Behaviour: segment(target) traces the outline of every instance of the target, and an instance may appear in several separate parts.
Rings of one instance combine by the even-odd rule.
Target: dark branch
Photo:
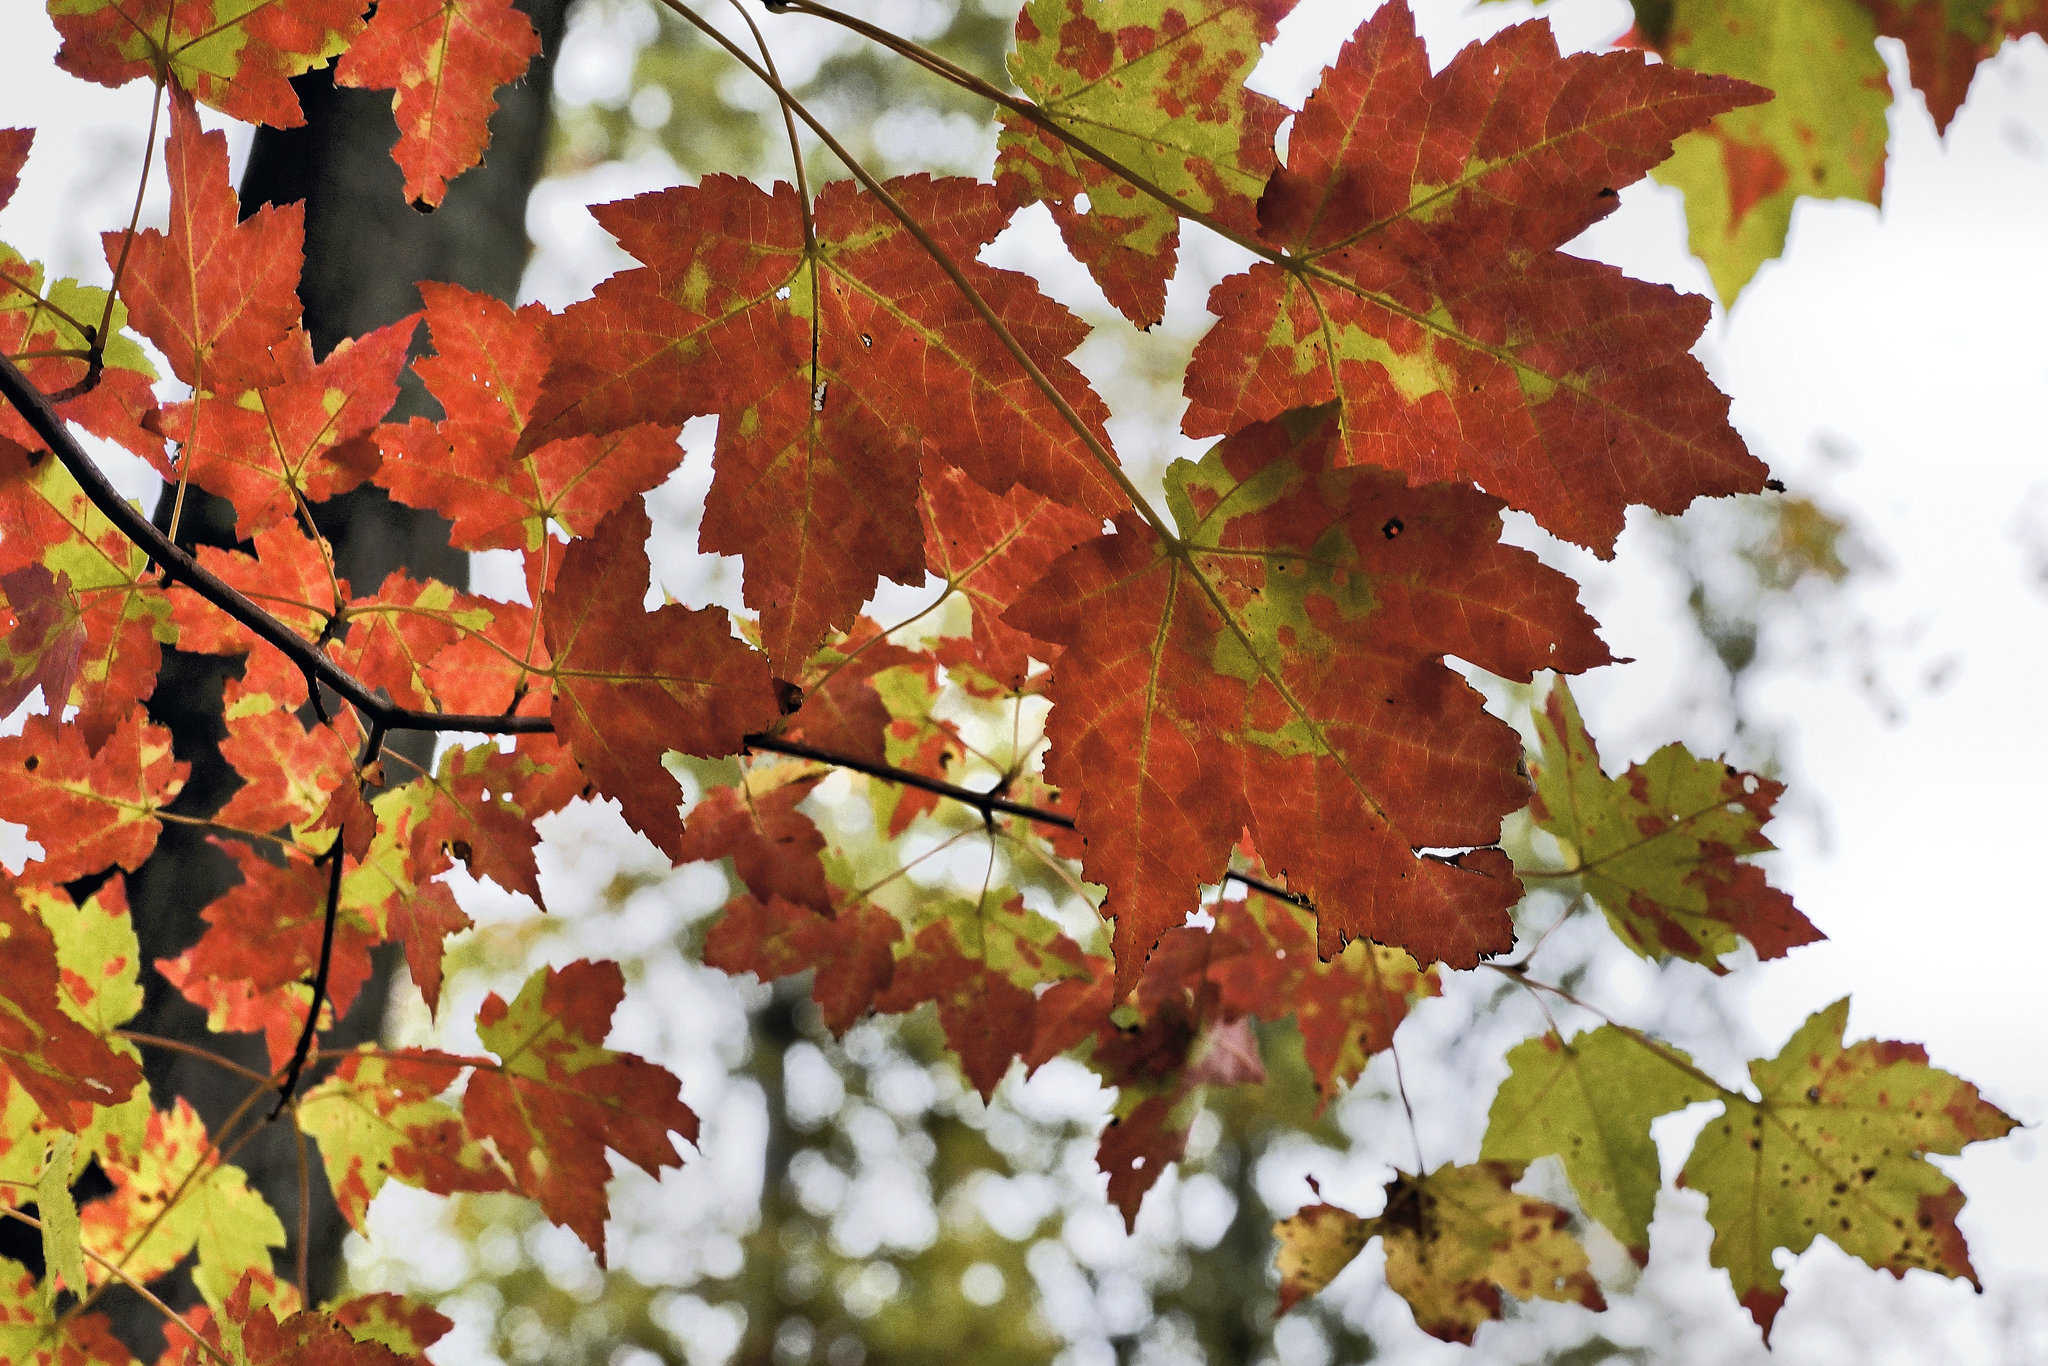
[[[307,1015],[292,1058],[278,1087],[279,1099],[269,1118],[275,1120],[291,1102],[314,1041],[320,1010],[326,999],[338,918],[339,899],[346,856],[343,849],[343,832],[337,828],[333,844],[325,856],[330,867],[320,952]]]
[[[765,734],[750,734],[742,742],[747,749],[771,752],[831,765],[943,796],[972,807],[986,816],[1001,813],[1069,830],[1076,828],[1073,816],[1010,800],[994,792],[979,791],[883,763],[823,750],[800,742],[789,741]]]
[[[1068,830],[1076,829],[1075,819],[1067,814],[1006,799],[994,792],[977,791],[888,764],[837,753],[764,734],[752,734],[743,739],[747,749],[787,755],[858,772],[876,778],[940,795],[973,807],[985,816],[1001,813]],[[1261,878],[1231,870],[1224,879],[1313,911],[1313,903],[1307,896]]]
[[[166,577],[183,583],[291,660],[310,677],[333,691],[380,729],[497,734],[552,732],[552,720],[543,716],[492,716],[418,712],[396,706],[382,699],[316,647],[197,562],[118,493],[71,434],[49,400],[6,356],[0,356],[0,391],[76,480],[87,497],[117,528],[162,567]]]

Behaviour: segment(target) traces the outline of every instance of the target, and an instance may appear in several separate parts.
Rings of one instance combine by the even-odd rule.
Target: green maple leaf
[[[1823,938],[1784,893],[1768,886],[1761,869],[1740,859],[1775,847],[1760,833],[1783,786],[1712,760],[1697,759],[1678,744],[1668,745],[1618,778],[1607,778],[1567,686],[1560,679],[1536,721],[1541,743],[1532,813],[1540,827],[1557,838],[1573,861],[1570,871],[1604,911],[1617,934],[1638,954],[1656,960],[1677,956],[1725,973],[1718,960],[1747,937],[1762,960],[1781,957],[1793,947]]]
[[[1275,166],[1274,135],[1288,111],[1280,102],[1243,85],[1295,0],[1203,0],[1166,6],[1152,0],[1033,0],[1019,14],[1010,70],[1019,87],[1056,123],[1193,209],[1243,231],[1256,231],[1256,202]],[[1159,322],[1177,254],[1180,220],[1175,211],[1018,114],[1005,114],[997,164],[998,184],[1018,197],[1046,201],[1069,247],[1089,268],[1111,301],[1142,328]]]
[[[1667,28],[1652,36],[1656,49],[1674,65],[1740,77],[1773,90],[1773,102],[1722,113],[1707,129],[1678,140],[1670,160],[1651,172],[1655,179],[1685,192],[1691,251],[1706,264],[1722,302],[1730,305],[1764,262],[1782,253],[1794,203],[1799,198],[1850,198],[1877,204],[1883,192],[1890,90],[1871,12],[1856,0],[1810,0],[1792,5],[1769,0],[1674,0]]]
[[[1526,1163],[1547,1155],[1559,1155],[1586,1214],[1618,1237],[1640,1264],[1648,1259],[1648,1230],[1662,1173],[1649,1125],[1654,1118],[1720,1094],[1686,1069],[1689,1060],[1677,1049],[1656,1049],[1611,1024],[1564,1042],[1552,1033],[1528,1040],[1508,1053],[1510,1073],[1495,1096],[1481,1157]]]
[[[1975,1086],[1929,1065],[1919,1045],[1873,1040],[1842,1046],[1850,1002],[1846,997],[1810,1017],[1776,1057],[1749,1065],[1759,1099],[1728,1096],[1726,1113],[1701,1132],[1679,1182],[1706,1195],[1715,1236],[1710,1260],[1729,1272],[1738,1297],[1767,1336],[1785,1296],[1774,1250],[1804,1251],[1820,1235],[1869,1264],[1900,1277],[1915,1266],[1980,1285],[1955,1218],[1965,1201],[1952,1178],[1924,1159],[1930,1154],[1954,1155],[1971,1142],[2004,1136],[2017,1122],[1982,1099]]]

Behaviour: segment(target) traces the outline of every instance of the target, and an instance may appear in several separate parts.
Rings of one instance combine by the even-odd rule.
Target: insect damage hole
[[[1383,524],[1382,533],[1387,540],[1392,540],[1401,535],[1404,529],[1404,523],[1399,517],[1390,518]]]

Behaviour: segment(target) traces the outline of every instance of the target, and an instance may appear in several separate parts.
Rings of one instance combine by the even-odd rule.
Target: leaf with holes
[[[1568,581],[1498,542],[1500,503],[1464,485],[1407,486],[1400,476],[1367,467],[1340,468],[1340,418],[1327,408],[1256,426],[1218,445],[1199,464],[1177,461],[1166,475],[1177,540],[1132,517],[1054,563],[1005,620],[1064,649],[1054,668],[1047,776],[1078,797],[1084,876],[1108,886],[1121,995],[1156,940],[1195,907],[1198,886],[1222,880],[1233,847],[1247,828],[1268,864],[1318,907],[1319,951],[1329,955],[1359,936],[1406,949],[1418,961],[1468,966],[1509,946],[1519,885],[1495,843],[1501,818],[1527,800],[1516,737],[1442,661],[1452,655],[1505,676],[1528,679],[1536,669],[1584,670],[1608,659]],[[1420,850],[1467,849],[1450,860]]]
[[[1965,1200],[1959,1187],[1926,1156],[1958,1154],[1967,1144],[2008,1134],[2017,1122],[1981,1098],[1976,1087],[1930,1065],[1919,1045],[1873,1040],[1843,1046],[1850,1001],[1845,998],[1810,1017],[1775,1058],[1750,1063],[1758,1098],[1725,1097],[1726,1112],[1703,1129],[1680,1177],[1680,1184],[1703,1192],[1715,1235],[1709,1258],[1729,1273],[1738,1297],[1767,1338],[1785,1296],[1774,1250],[1803,1251],[1822,1235],[1849,1254],[1900,1278],[1916,1266],[1981,1287],[1956,1220]]]
[[[1018,17],[1010,71],[1019,88],[1055,123],[1194,211],[1243,233],[1257,230],[1257,201],[1276,165],[1273,140],[1287,108],[1244,84],[1295,0],[1205,0],[1162,6],[1155,0],[1029,0]],[[1160,321],[1180,242],[1177,212],[1020,115],[1005,113],[996,171],[999,186],[1020,198],[1046,201],[1068,246],[1089,268],[1111,302],[1141,328]]]

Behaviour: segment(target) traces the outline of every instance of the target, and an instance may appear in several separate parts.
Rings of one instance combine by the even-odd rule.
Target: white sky
[[[1830,939],[1756,971],[1750,1028],[1772,1050],[1809,1011],[1853,991],[1851,1035],[1924,1040],[1937,1063],[1977,1081],[1992,1100],[2026,1121],[2048,1117],[2048,936],[2043,934],[2048,762],[2048,600],[2029,551],[2029,527],[2048,557],[2048,48],[2029,38],[1986,66],[1945,140],[1938,140],[1916,94],[1895,106],[1886,207],[1802,203],[1785,259],[1765,267],[1729,317],[1717,317],[1700,351],[1734,401],[1734,422],[1784,480],[1850,520],[1883,565],[1858,577],[1841,608],[1875,625],[1877,670],[1902,705],[1896,721],[1881,713],[1851,667],[1772,670],[1752,701],[1790,738],[1786,761],[1807,815],[1772,830],[1788,848],[1774,874]],[[0,236],[61,272],[104,279],[96,232],[124,223],[147,114],[146,86],[106,93],[55,72],[48,23],[28,18],[0,49],[0,125],[41,125],[35,154]],[[1642,535],[1632,530],[1613,566],[1582,565],[1614,652],[1637,658],[1576,687],[1612,767],[1673,738],[1671,700],[1682,693],[1686,635]],[[1972,1198],[1962,1221],[1986,1281],[2048,1279],[2048,1169],[2035,1132],[1945,1162]],[[1705,272],[1687,256],[1676,195],[1644,185],[1577,247],[1648,278],[1707,293]],[[1259,83],[1298,102],[1318,64],[1373,4],[1307,0],[1287,25]],[[1462,39],[1529,16],[1529,5],[1423,4],[1423,25],[1441,62]],[[1547,9],[1567,46],[1597,46],[1627,26],[1622,0],[1560,0]],[[1941,1299],[1963,1333],[1973,1300]],[[609,195],[646,187],[644,171],[628,171]],[[146,221],[163,217],[160,179]]]

